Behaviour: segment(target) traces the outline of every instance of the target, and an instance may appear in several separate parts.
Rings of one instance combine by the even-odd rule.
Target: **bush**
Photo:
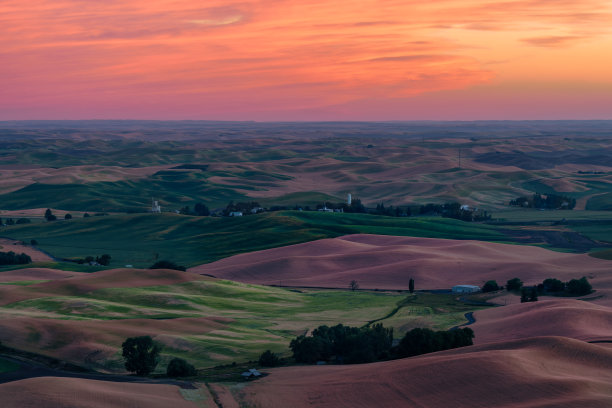
[[[122,344],[122,355],[125,360],[125,367],[129,372],[134,372],[138,375],[147,375],[154,370],[159,362],[160,356],[161,346],[149,336],[142,336],[129,338]]]
[[[583,277],[579,279],[574,279],[570,280],[567,284],[567,289],[568,293],[575,296],[579,296],[586,295],[592,292],[592,286],[588,281],[586,277]]]
[[[267,350],[259,356],[259,365],[265,367],[274,367],[279,365],[280,363],[280,358],[274,353],[270,351],[272,350]]]
[[[32,239],[30,242],[31,245],[33,246],[38,245],[38,241],[36,239]]]
[[[160,260],[148,268],[151,269],[169,269],[182,271],[186,271],[186,267],[178,265],[173,262],[166,260]]]
[[[509,280],[508,279],[506,287],[508,291],[518,291],[522,288],[523,284],[523,282],[518,278],[514,278]]]
[[[500,289],[499,286],[495,280],[490,280],[485,283],[482,289],[482,291],[483,293],[496,291]]]
[[[19,218],[18,220],[17,218],[16,224],[27,224],[31,223],[31,220],[27,218]]]
[[[180,358],[173,358],[169,363],[167,367],[167,377],[190,377],[196,375],[196,371],[195,367],[184,360]]]
[[[83,216],[85,218],[90,217],[90,214],[88,213],[84,213]]]
[[[68,214],[65,214],[64,218],[65,220],[69,220],[73,218],[71,214],[67,213]]]
[[[44,216],[47,221],[54,221],[58,218],[54,215],[53,215],[51,210],[49,209],[48,208],[45,212]]]

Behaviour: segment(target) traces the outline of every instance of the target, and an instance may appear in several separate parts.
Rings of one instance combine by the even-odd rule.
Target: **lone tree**
[[[352,280],[349,285],[349,287],[351,291],[355,291],[359,289],[359,285],[356,280]]]
[[[409,281],[409,292],[412,294],[414,291],[414,279],[410,278]]]
[[[66,213],[64,217],[65,220],[69,220],[73,218],[71,214],[67,213]]]
[[[129,337],[122,345],[122,355],[125,360],[125,368],[129,371],[141,376],[147,375],[155,369],[160,359],[161,346],[149,336]]]

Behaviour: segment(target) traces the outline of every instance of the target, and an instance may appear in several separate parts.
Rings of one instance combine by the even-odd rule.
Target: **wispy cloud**
[[[202,1],[190,0],[135,0],[94,2],[86,0],[4,0],[0,6],[0,85],[0,113],[22,111],[24,116],[41,117],[47,112],[84,112],[85,117],[142,111],[147,107],[151,117],[208,117],[232,112],[238,120],[251,112],[283,112],[288,106],[308,112],[361,100],[393,100],[427,93],[468,88],[493,81],[500,75],[523,75],[514,65],[533,46],[552,48],[608,41],[612,12],[609,1],[599,0],[568,1],[509,0],[501,3],[484,0],[441,0],[429,3],[415,0],[280,0]],[[504,61],[493,65],[489,61]]]

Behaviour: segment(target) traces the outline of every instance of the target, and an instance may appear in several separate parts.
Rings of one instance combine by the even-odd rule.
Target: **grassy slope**
[[[32,238],[38,241],[39,247],[58,257],[74,258],[107,253],[113,257],[111,266],[133,265],[137,267],[148,267],[157,259],[169,259],[186,266],[192,266],[213,261],[236,254],[356,233],[443,238],[503,241],[506,237],[494,227],[440,218],[397,218],[358,214],[337,214],[309,212],[285,211],[237,218],[190,217],[171,214],[153,215],[155,214],[96,217],[7,227],[4,231],[4,235],[29,242]]]
[[[166,344],[164,362],[175,356],[183,357],[202,367],[256,358],[266,349],[288,354],[288,343],[294,337],[322,324],[333,325],[340,323],[359,326],[388,315],[400,302],[405,305],[393,317],[379,321],[389,327],[394,327],[397,338],[412,327],[448,328],[464,322],[463,313],[479,309],[456,301],[452,295],[404,294],[393,292],[355,292],[335,290],[309,290],[304,292],[224,281],[209,280],[165,286],[102,289],[83,294],[43,297],[13,303],[2,308],[0,314],[5,318],[23,315],[53,319],[106,320],[144,318],[153,319],[168,319],[184,317],[220,317],[233,319],[226,327],[199,334],[177,332],[172,335],[185,340],[180,350]],[[121,368],[121,358],[119,354],[103,364],[108,368]],[[32,347],[36,348],[37,336],[31,335]],[[54,348],[46,345],[46,353],[54,354]],[[66,346],[65,342],[57,342],[59,347]],[[119,343],[109,345],[119,348]]]

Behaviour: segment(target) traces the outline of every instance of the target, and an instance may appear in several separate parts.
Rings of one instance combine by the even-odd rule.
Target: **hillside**
[[[405,359],[364,365],[295,367],[274,369],[269,376],[247,386],[241,391],[239,399],[244,404],[272,408],[291,407],[298,408],[315,406],[319,408],[403,407],[416,406],[423,408],[453,407],[458,408],[573,408],[579,406],[594,408],[604,408],[612,405],[612,390],[609,385],[612,381],[612,350],[600,346],[560,337],[538,337],[529,339],[481,345]]]
[[[467,240],[458,240],[372,235],[349,235],[340,237],[239,255],[189,269],[193,272],[250,283],[296,286],[346,287],[351,280],[357,280],[362,288],[407,289],[409,278],[415,279],[417,289],[447,289],[457,284],[472,284],[481,286],[488,280],[495,280],[501,285],[511,278],[518,277],[528,284],[536,284],[549,277],[568,280],[586,275],[595,283],[606,276],[610,267],[610,261],[596,259],[585,254],[571,254],[561,253],[533,246],[514,245]]]

